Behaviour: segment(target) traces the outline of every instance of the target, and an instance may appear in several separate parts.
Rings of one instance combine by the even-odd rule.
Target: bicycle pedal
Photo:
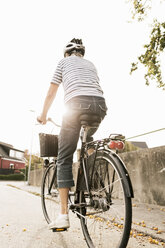
[[[54,232],[60,232],[67,231],[67,228],[55,228],[51,230]]]

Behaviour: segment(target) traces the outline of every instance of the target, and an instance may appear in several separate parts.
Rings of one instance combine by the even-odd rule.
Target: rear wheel
[[[90,167],[88,174],[91,181],[90,189],[91,193],[91,197],[84,191],[80,191],[79,202],[81,203],[85,203],[86,207],[85,208],[85,212],[83,208],[80,208],[80,213],[85,216],[80,218],[81,224],[84,236],[89,247],[114,248],[125,248],[127,245],[130,233],[132,218],[132,211],[131,198],[126,196],[125,184],[124,184],[126,177],[124,170],[121,169],[111,157],[102,151],[98,151],[96,157],[95,164],[94,161],[95,153],[89,156],[88,163],[88,168]]]
[[[60,211],[60,199],[59,192],[57,188],[57,173],[56,166],[55,164],[51,164],[45,171],[45,174],[44,172],[41,188],[41,200],[43,212],[45,218],[48,224],[49,223],[53,221],[54,221],[57,215]]]

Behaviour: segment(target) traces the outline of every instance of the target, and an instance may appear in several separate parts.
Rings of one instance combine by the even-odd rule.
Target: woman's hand
[[[40,124],[45,125],[47,121],[46,118],[46,116],[43,116],[41,113],[41,115],[37,117],[37,120]]]

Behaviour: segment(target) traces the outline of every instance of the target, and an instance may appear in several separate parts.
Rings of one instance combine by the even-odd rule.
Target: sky
[[[142,66],[132,76],[129,74],[131,65],[143,51],[143,45],[147,43],[151,28],[149,24],[157,15],[162,22],[165,9],[165,4],[160,4],[159,1],[153,1],[153,9],[144,23],[138,23],[135,21],[131,21],[131,6],[124,0],[113,1],[105,0],[86,0],[82,1],[76,0],[46,0],[6,0],[0,2],[0,21],[1,25],[0,54],[0,111],[1,115],[0,128],[0,141],[11,144],[16,148],[23,150],[27,149],[34,153],[39,152],[39,143],[38,132],[45,132],[59,134],[59,128],[55,128],[50,122],[45,126],[36,125],[36,117],[41,113],[44,100],[52,77],[58,63],[63,57],[63,47],[73,38],[82,38],[84,44],[86,48],[85,58],[93,62],[97,69],[108,108],[107,114],[95,136],[96,139],[108,137],[110,133],[121,133],[128,138],[134,136],[162,128],[165,128],[165,118],[164,114],[165,98],[165,91],[156,87],[155,81],[148,88],[145,84],[144,76],[145,70]],[[57,96],[48,114],[53,119],[60,124],[64,110],[62,85],[60,87]],[[153,147],[165,145],[165,130],[133,139],[135,141],[145,141],[149,147]],[[163,62],[162,70],[164,74],[165,67]],[[164,81],[165,77],[163,73]]]

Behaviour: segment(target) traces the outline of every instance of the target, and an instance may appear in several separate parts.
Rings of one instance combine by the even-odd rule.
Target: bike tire
[[[60,210],[59,209],[60,203],[60,199],[59,192],[57,186],[57,172],[56,165],[53,163],[49,165],[49,166],[45,171],[43,175],[41,186],[41,203],[44,216],[48,224],[55,220],[55,219],[58,213],[59,215]]]
[[[115,159],[104,151],[98,151],[96,157],[94,152],[92,155],[90,155],[87,161],[87,166],[89,181],[91,180],[90,192],[91,196],[90,198],[85,190],[80,191],[79,200],[80,204],[85,202],[86,206],[84,212],[84,208],[80,208],[80,215],[81,213],[80,220],[82,229],[87,245],[91,248],[95,247],[108,248],[125,248],[128,242],[130,234],[132,219],[132,208],[131,197],[127,197],[126,180],[126,170],[121,164],[121,160],[118,164]],[[94,169],[91,168],[94,164]],[[85,216],[83,216],[85,212]]]

